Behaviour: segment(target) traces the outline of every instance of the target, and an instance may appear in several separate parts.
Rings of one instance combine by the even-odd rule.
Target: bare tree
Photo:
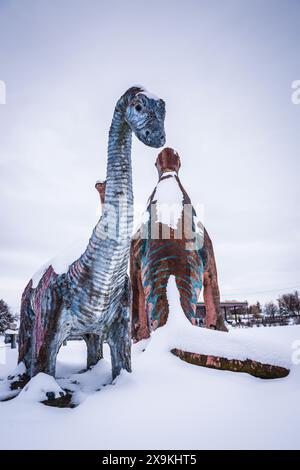
[[[278,314],[279,310],[277,306],[274,302],[268,302],[270,303],[266,303],[263,310],[264,314],[264,315],[274,317]]]
[[[279,310],[281,314],[288,315],[300,315],[300,300],[298,291],[293,292],[295,293],[290,293],[282,295],[278,299]]]

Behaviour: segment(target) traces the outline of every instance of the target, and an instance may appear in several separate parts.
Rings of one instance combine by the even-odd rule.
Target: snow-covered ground
[[[277,449],[300,448],[300,403],[299,398],[300,376],[300,365],[292,365],[291,360],[294,342],[300,339],[300,326],[244,329],[233,330],[229,334],[223,333],[235,343],[256,344],[260,350],[263,344],[277,346],[290,360],[291,374],[283,379],[263,380],[244,374],[214,370],[187,364],[171,354],[163,346],[175,329],[174,322],[157,331],[157,335],[150,342],[145,341],[133,346],[133,374],[124,373],[111,385],[109,351],[105,346],[105,358],[92,371],[77,373],[85,367],[86,350],[84,341],[69,341],[67,347],[62,347],[58,357],[57,382],[63,387],[73,387],[79,406],[73,409],[60,409],[46,406],[35,401],[36,383],[25,399],[24,392],[12,400],[0,403],[0,449],[135,449],[139,448],[154,449]],[[3,378],[16,367],[17,351],[6,348],[7,364],[0,364],[0,377]],[[200,333],[201,329],[191,327]]]

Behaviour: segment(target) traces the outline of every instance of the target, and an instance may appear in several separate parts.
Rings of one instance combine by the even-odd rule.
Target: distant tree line
[[[264,305],[263,312],[265,316],[269,316],[274,317],[278,315],[295,316],[295,317],[300,316],[300,300],[299,293],[300,292],[296,291],[293,293],[284,294],[278,298],[276,303],[274,302],[269,302]]]
[[[253,317],[258,319],[264,317],[286,316],[293,317],[300,317],[300,296],[298,291],[294,291],[296,292],[284,294],[279,297],[276,302],[272,301],[267,303],[262,306],[259,302],[248,307],[248,313]],[[247,313],[242,309],[244,308],[239,308],[235,310],[237,314],[243,314]]]

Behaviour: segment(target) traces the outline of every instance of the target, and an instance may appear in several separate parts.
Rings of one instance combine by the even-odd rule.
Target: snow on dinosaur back
[[[47,269],[51,266],[56,274],[60,275],[66,273],[71,265],[75,260],[79,259],[82,254],[86,250],[87,240],[85,239],[80,239],[65,248],[64,251],[59,254],[44,264],[36,271],[32,277],[32,288],[36,288]]]

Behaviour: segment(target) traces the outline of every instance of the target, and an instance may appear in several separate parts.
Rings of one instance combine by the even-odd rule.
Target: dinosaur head
[[[150,93],[141,87],[133,87],[134,93],[131,93],[127,102],[125,113],[125,118],[128,124],[138,139],[146,145],[153,147],[158,148],[164,145],[166,139],[164,126],[165,114],[165,102]]]
[[[163,173],[173,171],[177,173],[178,174],[181,164],[179,155],[176,151],[171,148],[164,148],[159,154],[156,161],[155,165],[158,171],[159,176],[160,178]]]

